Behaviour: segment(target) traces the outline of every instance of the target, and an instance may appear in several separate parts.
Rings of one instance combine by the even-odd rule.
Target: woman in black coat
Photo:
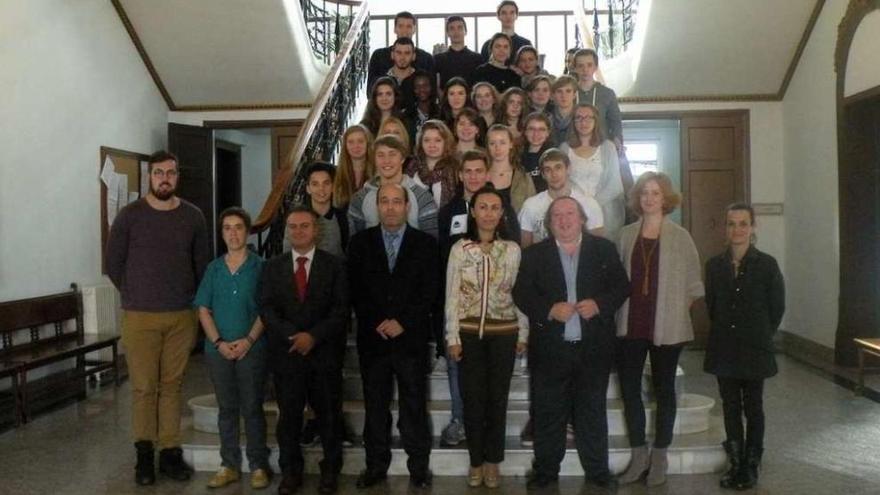
[[[720,480],[721,487],[743,490],[756,485],[763,448],[764,418],[762,398],[764,380],[775,375],[777,370],[772,339],[783,317],[785,296],[783,278],[776,261],[773,257],[760,251],[753,245],[755,221],[753,208],[746,204],[733,204],[727,208],[726,232],[728,249],[707,262],[705,273],[706,299],[711,325],[703,370],[717,376],[722,403],[727,441],[723,443],[732,467]],[[743,414],[746,426],[744,435]]]

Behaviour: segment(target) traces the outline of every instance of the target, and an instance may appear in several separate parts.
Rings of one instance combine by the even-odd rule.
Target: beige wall
[[[880,85],[880,38],[880,10],[875,10],[865,16],[858,26],[850,48],[846,74],[844,96],[849,96],[875,87]]]
[[[101,145],[149,154],[165,145],[167,108],[109,0],[30,0],[0,2],[0,114],[4,122],[0,141],[0,301],[66,290],[72,281],[88,286],[102,281],[99,209],[99,149]]]
[[[837,39],[837,28],[845,12],[847,0],[828,0],[820,15],[783,101],[785,165],[786,234],[787,242],[786,270],[788,331],[828,347],[833,347],[837,323],[839,288],[839,210],[837,170],[836,83],[833,58]]]

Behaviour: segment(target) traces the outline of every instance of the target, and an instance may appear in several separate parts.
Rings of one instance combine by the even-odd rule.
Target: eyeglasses
[[[152,170],[151,174],[155,177],[160,178],[173,178],[178,176],[179,174],[178,170],[174,169],[165,170],[156,168]]]
[[[527,127],[526,130],[528,132],[550,132],[548,131],[550,130],[545,127],[539,127],[541,128],[533,127]]]
[[[583,116],[581,117],[576,117],[572,120],[577,123],[582,123],[597,119],[593,116]]]

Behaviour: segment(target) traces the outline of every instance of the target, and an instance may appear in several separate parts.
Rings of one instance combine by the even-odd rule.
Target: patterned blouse
[[[518,271],[521,257],[520,247],[512,241],[500,240],[493,242],[488,253],[482,250],[479,243],[463,237],[452,246],[447,267],[447,278],[445,308],[446,339],[448,345],[461,345],[460,332],[466,332],[480,335],[518,334],[518,341],[527,342],[529,328],[527,317],[517,309],[513,302],[512,291]]]

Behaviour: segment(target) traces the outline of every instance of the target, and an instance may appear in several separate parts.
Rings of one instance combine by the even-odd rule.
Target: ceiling
[[[309,107],[329,68],[312,55],[298,0],[112,0],[133,36],[172,110]],[[626,101],[656,101],[686,99],[779,99],[816,5],[824,4],[824,0],[641,0],[640,13],[649,13],[637,74],[627,69],[629,84],[617,84],[612,61],[602,62],[610,83]],[[519,1],[522,11],[540,9],[540,2]],[[381,0],[372,2],[374,11],[381,7]],[[482,4],[465,10],[487,10]]]
[[[637,77],[625,96],[634,97],[726,95],[776,95],[780,89],[810,20],[817,0],[778,0],[770,2],[763,0],[653,0],[650,4],[650,13]]]
[[[124,21],[131,23],[127,27],[152,65],[152,71],[172,110],[249,107],[276,108],[310,106],[329,68],[312,55],[298,0],[112,0]]]

